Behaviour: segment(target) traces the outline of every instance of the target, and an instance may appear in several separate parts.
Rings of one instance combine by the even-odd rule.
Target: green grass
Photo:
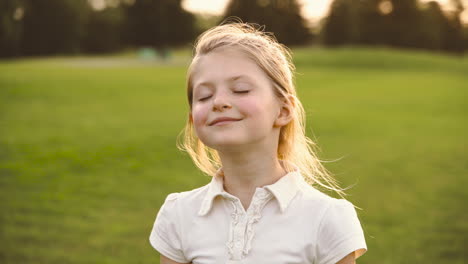
[[[196,170],[188,156],[176,150],[175,141],[185,122],[187,107],[185,93],[186,52],[175,53],[175,62],[159,63],[139,62],[128,56],[37,59],[6,61],[0,63],[0,263],[158,263],[159,256],[148,243],[148,237],[156,214],[167,193],[191,189],[207,183],[210,179]],[[350,200],[362,209],[358,211],[364,228],[369,250],[358,263],[466,263],[468,259],[468,212],[465,205],[468,200],[467,121],[468,60],[464,58],[380,49],[375,50],[350,48],[334,50],[303,48],[294,50],[298,74],[296,82],[299,94],[308,113],[308,131],[321,148],[320,157],[326,160],[341,159],[325,164],[345,186],[354,185],[348,192]]]

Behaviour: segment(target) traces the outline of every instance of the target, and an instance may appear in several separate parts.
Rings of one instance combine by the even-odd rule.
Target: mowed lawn
[[[156,214],[168,193],[191,189],[206,184],[211,179],[199,173],[187,155],[177,150],[176,140],[185,123],[187,112],[185,77],[187,58],[184,53],[175,53],[174,62],[154,63],[123,57],[34,59],[0,62],[0,263],[159,263],[159,256],[147,242]],[[358,210],[365,232],[369,250],[357,263],[468,263],[468,166],[467,123],[468,60],[464,58],[415,52],[348,48],[335,50],[303,48],[294,50],[298,73],[296,81],[300,97],[308,113],[308,133],[320,147],[319,155],[344,186],[350,186],[348,199],[363,210]]]

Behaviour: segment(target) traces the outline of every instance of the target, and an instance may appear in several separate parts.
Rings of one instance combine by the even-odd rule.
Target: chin
[[[239,133],[235,131],[229,131],[228,133],[206,134],[202,136],[204,137],[199,139],[207,146],[211,148],[216,149],[226,147],[233,147],[237,145],[241,145],[245,144],[248,140],[243,133]]]
[[[209,144],[205,144],[209,147],[218,151],[226,150],[231,149],[235,149],[240,147],[245,144],[241,143],[243,142],[235,141],[228,141],[226,140],[222,142],[210,142]]]

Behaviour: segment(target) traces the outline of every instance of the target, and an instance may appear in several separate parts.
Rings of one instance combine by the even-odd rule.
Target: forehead
[[[216,50],[198,57],[191,74],[193,87],[195,89],[200,83],[218,83],[228,81],[239,80],[243,79],[261,83],[268,83],[269,79],[262,69],[256,64],[254,60],[245,53],[235,48],[224,48],[219,50]]]

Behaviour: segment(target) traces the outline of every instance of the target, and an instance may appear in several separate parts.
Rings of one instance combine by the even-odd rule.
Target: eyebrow
[[[249,81],[253,80],[250,76],[246,75],[237,75],[230,77],[225,80],[231,83],[239,79],[248,79]],[[213,84],[213,83],[209,81],[206,81],[199,83],[194,86],[194,91],[196,87],[201,86],[212,86]]]

